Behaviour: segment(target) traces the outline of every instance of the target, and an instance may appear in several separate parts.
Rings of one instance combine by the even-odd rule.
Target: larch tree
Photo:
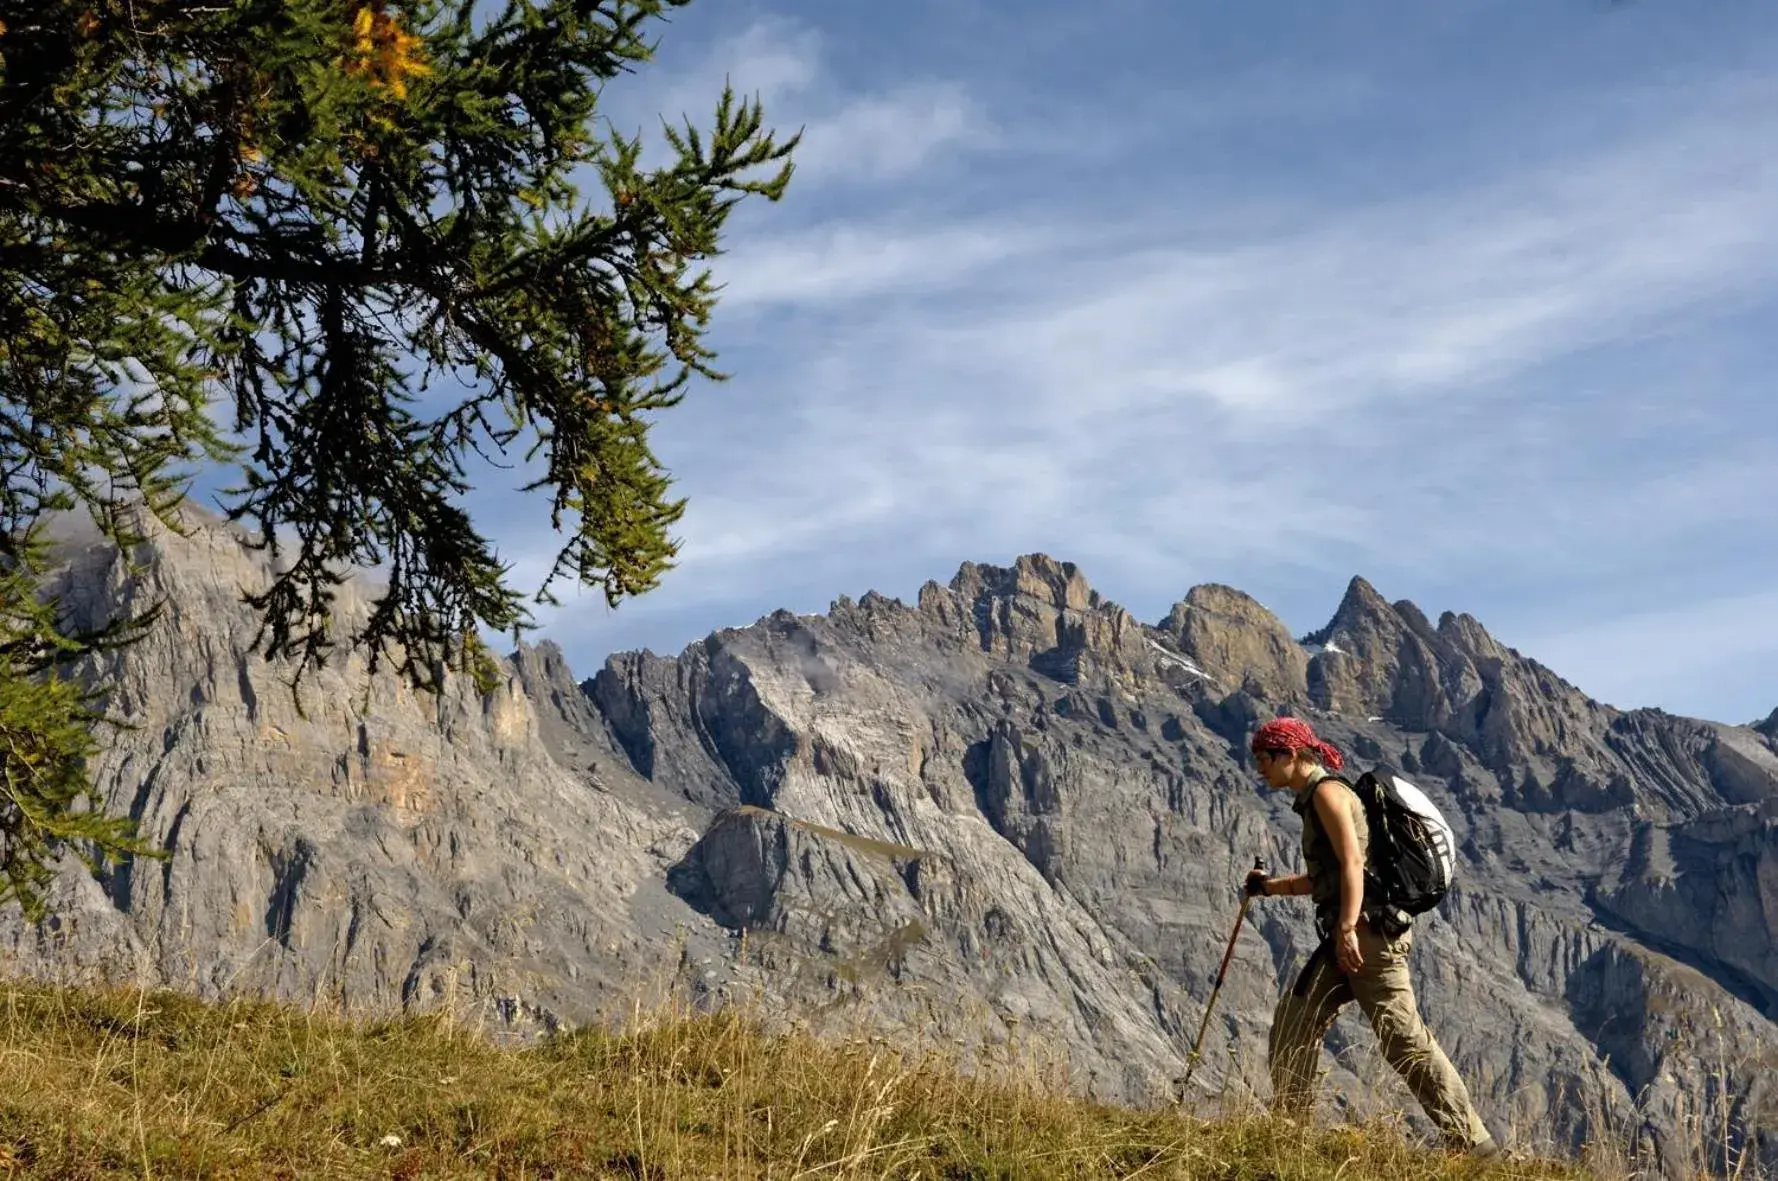
[[[537,600],[564,578],[618,601],[654,588],[677,552],[669,531],[684,510],[648,443],[650,416],[678,404],[693,377],[720,379],[704,337],[718,295],[706,266],[738,201],[784,194],[796,141],[766,129],[761,108],[724,88],[709,125],[662,121],[663,161],[645,162],[643,138],[600,120],[601,89],[652,59],[651,28],[688,0],[0,0],[0,746],[0,895],[39,915],[55,855],[72,848],[93,863],[137,850],[125,819],[104,814],[86,776],[102,699],[59,671],[71,660],[153,626],[153,613],[76,633],[42,595],[47,518],[62,510],[85,510],[127,552],[144,511],[173,529],[193,471],[222,462],[240,471],[225,508],[279,558],[276,578],[250,601],[263,618],[258,650],[307,669],[340,641],[333,608],[342,568],[378,567],[386,580],[364,624],[343,638],[430,690],[450,671],[487,681],[494,666],[477,633],[523,629],[533,591],[517,588],[466,505],[476,456],[523,460],[563,542]]]

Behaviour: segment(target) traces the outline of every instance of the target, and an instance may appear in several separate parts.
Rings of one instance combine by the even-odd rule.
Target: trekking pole
[[[1185,1074],[1180,1086],[1180,1099],[1182,1103],[1193,1071],[1199,1059],[1202,1044],[1214,1005],[1224,981],[1247,909],[1253,897],[1244,890],[1241,905],[1214,983],[1213,990],[1208,1000],[1193,1049],[1189,1057]],[[1255,857],[1254,870],[1265,871],[1263,857]]]

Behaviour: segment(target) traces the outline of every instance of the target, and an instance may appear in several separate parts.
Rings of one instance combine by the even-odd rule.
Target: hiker
[[[1294,793],[1293,809],[1302,817],[1305,874],[1273,878],[1260,869],[1250,871],[1244,887],[1250,896],[1311,895],[1321,941],[1292,987],[1276,1006],[1267,1052],[1276,1112],[1302,1118],[1312,1108],[1323,1041],[1341,1007],[1355,999],[1375,1030],[1384,1057],[1402,1077],[1449,1147],[1492,1156],[1499,1148],[1473,1108],[1464,1083],[1419,1016],[1407,966],[1413,932],[1406,921],[1384,922],[1366,897],[1365,863],[1370,840],[1365,810],[1351,783],[1338,776],[1344,757],[1300,718],[1277,718],[1260,725],[1250,743],[1256,767],[1270,787]]]

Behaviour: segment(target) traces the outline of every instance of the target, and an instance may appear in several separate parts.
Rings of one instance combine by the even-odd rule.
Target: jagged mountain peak
[[[986,653],[1026,660],[1045,675],[1071,684],[1080,680],[1088,667],[1125,668],[1141,658],[1144,648],[1143,628],[1124,608],[1095,592],[1078,566],[1038,552],[1019,556],[1010,567],[965,562],[946,588],[929,581],[920,591],[918,611],[955,640]]]
[[[1307,653],[1293,639],[1280,619],[1250,595],[1221,583],[1206,583],[1193,587],[1182,601],[1176,603],[1157,627],[1218,684],[1243,689],[1253,696],[1288,703],[1306,700]]]
[[[1273,623],[1282,624],[1273,613],[1256,599],[1238,588],[1218,582],[1207,582],[1195,585],[1189,589],[1183,599],[1173,605],[1168,617],[1160,626],[1164,629],[1171,629],[1179,616],[1191,608],[1265,621],[1269,625]]]
[[[1330,626],[1338,627],[1341,622],[1388,613],[1391,609],[1388,602],[1375,586],[1361,575],[1354,575],[1349,582]]]
[[[1470,614],[1445,611],[1440,616],[1437,627],[1437,634],[1451,641],[1465,646],[1475,651],[1480,651],[1486,646],[1499,646],[1480,621]]]
[[[1090,585],[1085,575],[1075,563],[1056,559],[1044,553],[1029,553],[1018,556],[1011,566],[964,562],[949,584],[951,591],[972,599],[985,593],[997,598],[1030,597],[1057,609],[1085,611],[1101,606],[1103,601]]]
[[[1361,575],[1353,575],[1327,625],[1301,638],[1301,643],[1313,652],[1333,642],[1335,649],[1345,647],[1338,637],[1381,633],[1392,634],[1403,628],[1418,635],[1429,636],[1435,633],[1424,612],[1410,600],[1388,601],[1374,585]]]
[[[1363,575],[1353,575],[1329,623],[1302,638],[1301,643],[1315,655],[1331,646],[1334,655],[1353,655],[1354,646],[1398,645],[1405,633],[1431,645],[1459,653],[1471,659],[1498,660],[1527,660],[1516,651],[1500,643],[1473,614],[1448,610],[1441,613],[1435,626],[1417,603],[1405,598],[1391,602]]]
[[[1355,577],[1329,625],[1306,639],[1312,653],[1307,676],[1309,697],[1316,706],[1335,713],[1379,718],[1412,730],[1440,733],[1463,744],[1505,783],[1549,784],[1572,774],[1564,768],[1610,763],[1602,737],[1611,715],[1576,689],[1499,644],[1474,617],[1445,611],[1435,629],[1416,605],[1406,600],[1391,605],[1365,580]],[[1610,774],[1580,776],[1602,800],[1612,796],[1603,786]]]

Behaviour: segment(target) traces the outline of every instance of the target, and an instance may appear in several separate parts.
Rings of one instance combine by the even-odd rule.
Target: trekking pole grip
[[[1247,880],[1243,884],[1242,892],[1245,899],[1251,899],[1254,895],[1252,891],[1254,874],[1266,875],[1266,868],[1263,856],[1256,856],[1252,869],[1247,876]]]

